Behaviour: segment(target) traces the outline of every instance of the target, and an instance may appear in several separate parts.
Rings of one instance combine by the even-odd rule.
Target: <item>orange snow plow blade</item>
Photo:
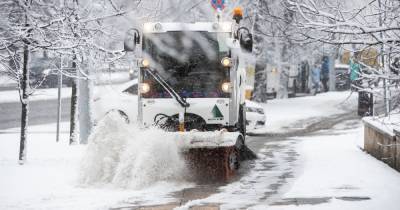
[[[243,145],[242,135],[238,132],[217,131],[205,132],[193,131],[195,132],[177,132],[178,140],[181,144],[184,157],[193,178],[202,181],[225,181],[231,179],[235,174],[239,166],[239,149],[241,145]]]
[[[234,145],[229,147],[207,148],[200,148],[190,149],[184,153],[185,159],[190,170],[191,176],[197,180],[202,181],[227,181],[233,178],[239,166],[239,161],[237,149]]]

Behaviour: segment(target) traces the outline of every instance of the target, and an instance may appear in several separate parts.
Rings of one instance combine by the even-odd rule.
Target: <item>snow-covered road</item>
[[[362,151],[362,125],[354,113],[356,100],[352,96],[348,101],[348,92],[323,94],[309,97],[271,101],[266,105],[268,121],[266,131],[268,135],[248,137],[248,144],[258,155],[259,159],[243,163],[238,175],[235,179],[228,183],[203,184],[190,182],[180,176],[162,176],[150,177],[140,176],[140,180],[135,180],[138,176],[132,177],[132,171],[145,170],[149,175],[153,171],[145,165],[155,166],[168,158],[169,162],[180,161],[169,156],[175,151],[171,145],[160,148],[153,144],[163,138],[162,133],[153,131],[151,137],[144,133],[134,133],[127,146],[133,149],[141,144],[145,149],[132,152],[125,150],[120,163],[114,164],[114,151],[120,149],[117,144],[111,144],[105,147],[90,147],[98,149],[105,148],[104,153],[95,153],[85,146],[68,146],[68,124],[63,124],[62,142],[55,143],[54,125],[31,126],[28,147],[28,163],[23,166],[17,165],[18,137],[18,128],[0,131],[0,209],[164,209],[195,209],[200,206],[206,209],[352,209],[369,210],[380,209],[397,210],[400,191],[400,174]],[[99,168],[92,164],[91,170],[96,170],[93,174],[102,176],[91,183],[78,181],[82,174],[88,172],[80,163],[83,157],[91,154],[102,154],[101,163],[106,167]],[[117,178],[113,179],[106,175],[114,174],[119,171]],[[117,126],[109,129],[120,129],[123,133],[125,128]],[[90,156],[92,161],[101,156]],[[179,168],[169,171],[180,173]],[[120,136],[110,136],[118,141]]]
[[[52,123],[56,122],[57,118],[57,111],[58,101],[55,99],[51,99],[49,100],[43,100],[31,101],[29,105],[30,109],[28,114],[29,118],[29,125],[38,125]],[[21,104],[18,100],[18,102],[0,103],[0,129],[4,129],[18,127],[21,122]],[[63,98],[61,102],[62,102],[61,115],[61,121],[68,121],[70,117],[70,98]]]

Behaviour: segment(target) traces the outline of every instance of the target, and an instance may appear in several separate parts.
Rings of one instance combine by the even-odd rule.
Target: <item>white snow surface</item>
[[[92,142],[88,146],[78,145],[68,146],[68,123],[62,123],[61,142],[55,143],[55,124],[48,125],[34,126],[29,127],[27,164],[18,166],[19,128],[0,131],[0,209],[80,209],[84,210],[91,209],[106,209],[114,207],[120,203],[133,203],[138,202],[142,205],[164,203],[174,201],[170,193],[191,186],[191,184],[178,180],[183,172],[184,165],[177,152],[177,147],[166,139],[159,130],[148,130],[139,134],[136,127],[128,128],[122,120],[109,117],[107,127],[102,127],[102,132],[98,132],[97,135],[104,135],[101,141],[96,135],[91,137]],[[116,136],[112,130],[121,132]]]
[[[289,153],[293,152],[293,146],[297,143],[293,141],[287,141],[276,144],[277,143],[265,143],[263,149],[261,149],[257,155],[258,159],[254,162],[254,167],[239,180],[219,188],[219,193],[214,194],[204,199],[190,201],[181,207],[175,208],[178,210],[185,210],[197,205],[203,205],[216,203],[221,204],[220,209],[246,209],[257,204],[262,200],[269,195],[277,195],[273,186],[278,184],[278,185],[286,183],[287,178],[282,178],[282,176],[286,176],[291,177],[296,167],[295,163],[290,161]],[[273,150],[272,152],[268,150]]]
[[[330,130],[329,133],[319,132],[314,137],[298,138],[294,138],[301,142],[298,146],[297,151],[301,154],[302,168],[290,189],[282,195],[281,201],[292,198],[329,198],[329,202],[316,205],[275,205],[269,206],[272,202],[256,206],[249,209],[265,209],[278,210],[282,209],[287,210],[296,209],[303,210],[335,210],[339,209],[364,210],[373,210],[377,209],[394,210],[399,210],[400,188],[400,173],[391,168],[382,162],[367,154],[362,151],[358,146],[363,144],[363,129],[360,122],[354,122],[358,124],[353,128],[343,131],[342,123],[334,129],[341,129],[334,131]],[[346,201],[339,198],[369,198],[369,200],[353,201]]]
[[[400,114],[398,110],[395,110],[393,113],[386,117],[384,116],[364,117],[363,120],[366,123],[382,131],[383,132],[388,134],[392,136],[395,136],[394,130],[400,131]]]
[[[108,209],[112,207],[131,205],[153,205],[177,202],[172,193],[195,185],[184,180],[186,170],[178,151],[179,147],[174,140],[174,136],[156,129],[141,131],[134,125],[128,125],[116,116],[110,115],[103,119],[90,139],[89,145],[68,145],[68,123],[63,123],[60,143],[55,142],[55,124],[29,127],[27,164],[18,166],[19,128],[0,130],[0,209]],[[301,209],[330,209],[373,210],[378,209],[397,210],[400,192],[400,174],[381,162],[362,151],[359,146],[363,144],[362,123],[358,120],[344,122],[329,130],[317,132],[307,137],[293,137],[285,141],[264,143],[253,166],[239,179],[218,189],[216,193],[204,199],[190,201],[179,209],[187,209],[192,206],[210,203],[220,203],[222,209]],[[310,118],[320,118],[347,112],[357,102],[351,97],[347,102],[348,92],[322,94],[309,97],[270,101],[267,105],[267,131],[282,132],[289,127]],[[297,198],[328,198],[327,202],[314,205],[306,204],[302,205],[288,204],[283,202]],[[344,201],[342,197],[371,198],[363,201]],[[291,161],[291,153],[296,153],[297,161]],[[274,187],[277,183],[282,185],[276,193]],[[281,178],[284,173],[286,178]]]
[[[185,205],[176,209],[189,209],[194,206],[216,203],[220,204],[221,209],[243,209],[262,210],[266,209],[277,210],[333,210],[341,209],[356,210],[373,210],[380,209],[399,210],[400,180],[400,173],[362,151],[360,147],[363,143],[363,128],[360,120],[352,120],[341,123],[329,130],[317,132],[312,136],[291,138],[280,143],[275,143],[275,147],[270,147],[269,150],[275,150],[268,154],[264,154],[272,144],[265,144],[266,148],[262,149],[258,155],[259,159],[255,161],[255,167],[245,176],[238,181],[220,188],[220,192],[204,199],[190,201]],[[295,150],[299,155],[299,159],[294,163],[287,161],[287,153]],[[274,185],[284,184],[282,188],[274,193]],[[310,201],[316,199],[317,203],[300,203],[303,200]],[[279,179],[285,172],[288,178],[284,179]],[[300,201],[289,204],[284,202],[296,200],[295,199]],[[272,191],[272,197],[265,196]],[[319,199],[327,200],[318,204]],[[269,166],[273,166],[268,170],[262,170]],[[353,198],[362,200],[348,201]]]

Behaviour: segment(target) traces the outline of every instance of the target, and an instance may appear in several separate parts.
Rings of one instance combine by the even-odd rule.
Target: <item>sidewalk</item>
[[[301,159],[300,164],[301,169],[295,177],[288,191],[283,194],[281,198],[252,208],[250,209],[258,209],[285,210],[336,210],[340,209],[359,210],[375,210],[379,209],[392,210],[399,210],[400,188],[400,173],[362,151],[363,139],[363,128],[361,122],[357,121],[348,121],[338,125],[332,129],[315,133],[313,136],[292,138],[301,142],[298,146],[297,150],[300,154]]]
[[[331,117],[340,114],[349,113],[347,112],[355,111],[357,106],[357,94],[346,91],[341,92],[333,92],[321,93],[315,96],[310,96],[294,98],[269,100],[266,104],[263,104],[266,115],[266,123],[265,127],[251,132],[255,134],[276,133],[283,133],[288,131],[288,129],[295,130],[300,130],[305,128],[309,125],[318,121],[322,118]]]

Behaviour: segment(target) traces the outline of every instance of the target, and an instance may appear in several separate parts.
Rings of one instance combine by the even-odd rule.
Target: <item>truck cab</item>
[[[144,126],[160,126],[172,131],[178,130],[179,113],[183,113],[185,130],[193,130],[210,131],[225,128],[230,130],[241,129],[240,121],[244,121],[244,112],[246,77],[246,64],[239,39],[235,39],[235,25],[231,22],[168,23],[161,23],[145,23],[143,27],[142,44],[142,58],[140,62],[139,81],[138,120]],[[161,83],[159,79],[163,80],[187,105],[182,105],[173,93]]]

